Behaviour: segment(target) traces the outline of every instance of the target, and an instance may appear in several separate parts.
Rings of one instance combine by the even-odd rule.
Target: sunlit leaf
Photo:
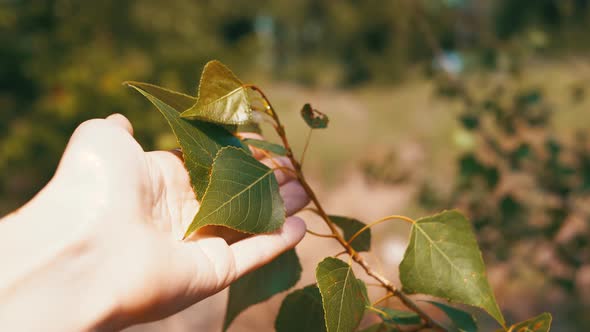
[[[262,134],[262,130],[260,126],[257,122],[253,121],[254,122],[250,122],[238,125],[227,125],[234,127],[232,128],[234,129],[229,131],[236,132],[248,132],[253,133]]]
[[[249,122],[252,118],[252,111],[249,100],[247,88],[243,84],[230,69],[217,60],[207,62],[204,68],[201,77],[196,103],[181,114],[182,118],[195,119],[228,125],[232,124],[237,125]]]
[[[210,123],[190,121],[180,118],[179,110],[190,103],[192,97],[165,89],[151,84],[136,82],[127,82],[128,85],[134,88],[152,102],[165,118],[176,136],[182,151],[185,165],[188,171],[193,189],[198,199],[202,198],[208,185],[209,175],[214,158],[220,149],[227,146],[241,147],[247,150],[237,138],[220,126]]]
[[[131,81],[124,82],[124,84],[135,88],[139,88],[168,105],[174,109],[179,113],[192,106],[196,102],[197,98],[178,92],[174,91],[155,85],[147,83]]]
[[[507,331],[510,332],[549,332],[551,325],[552,321],[552,317],[550,313],[544,313],[536,317],[517,324],[512,325]],[[498,331],[504,331],[503,329]]]
[[[229,296],[223,330],[227,330],[233,320],[243,311],[250,306],[267,300],[276,294],[287,290],[295,285],[300,278],[302,269],[295,250],[289,250],[281,255],[270,263],[250,273],[231,284],[229,291]],[[319,303],[320,312],[321,314],[321,303]],[[306,317],[298,317],[301,320]]]
[[[349,240],[354,234],[365,226],[365,224],[355,219],[346,217],[338,216],[330,216],[330,220],[339,227],[343,232],[345,240]],[[352,241],[351,245],[355,250],[360,252],[365,251],[369,251],[371,247],[371,230],[367,229],[356,238]]]
[[[285,156],[286,154],[286,149],[281,145],[276,144],[261,140],[247,138],[242,140],[245,144],[267,151],[268,151],[281,156]]]
[[[477,332],[477,324],[475,318],[470,314],[464,311],[445,304],[433,301],[426,301],[437,307],[443,311],[449,318],[453,323],[455,328],[454,331],[465,332]]]
[[[441,297],[453,302],[457,302],[481,307],[504,326],[505,321],[497,304],[491,287],[487,279],[483,259],[470,223],[463,215],[456,211],[446,211],[433,216],[420,219],[412,226],[409,244],[399,268],[400,276],[404,291],[411,294],[420,293]]]
[[[199,211],[186,232],[185,237],[202,226],[209,225],[218,225],[227,227],[247,233],[265,233],[275,231],[281,227],[285,218],[285,208],[279,192],[279,187],[272,169],[262,164],[242,150],[232,147],[228,147],[219,151],[213,163],[209,185],[203,197]]]
[[[277,332],[326,332],[326,327],[324,317],[324,313],[322,305],[322,299],[317,285],[311,285],[301,289],[297,290],[289,294],[283,301],[275,322],[275,328]]]
[[[301,115],[310,128],[317,129],[323,129],[327,127],[329,121],[328,116],[324,114],[315,109],[309,104],[305,104],[301,110]]]
[[[366,306],[368,302],[365,285],[362,281],[354,276],[351,266],[336,258],[329,257],[320,262],[316,270],[316,279],[322,298],[323,305],[327,329],[328,332],[348,332],[352,331],[357,327],[361,320]]]
[[[392,324],[405,325],[416,325],[421,323],[421,319],[420,316],[413,312],[404,311],[390,308],[386,307],[371,307],[373,311],[377,313],[381,318],[384,322]]]

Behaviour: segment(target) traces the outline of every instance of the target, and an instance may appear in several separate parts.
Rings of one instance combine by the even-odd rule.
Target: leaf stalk
[[[307,181],[303,174],[301,164],[295,157],[286,135],[285,129],[281,122],[279,117],[269,100],[261,89],[255,85],[249,84],[244,86],[258,93],[261,97],[268,113],[274,119],[275,123],[274,127],[284,146],[287,152],[286,155],[290,160],[295,170],[297,178],[312,202],[315,206],[315,211],[324,221],[329,228],[335,240],[337,240],[349,255],[351,259],[364,269],[366,273],[377,281],[394,296],[399,298],[406,307],[419,315],[427,326],[437,331],[448,331],[447,329],[434,320],[424,311],[405,293],[393,285],[393,283],[373,269],[359,253],[354,250],[350,244],[354,237],[347,242],[338,231],[318,199],[315,193]],[[406,219],[411,220],[410,218],[405,217]]]

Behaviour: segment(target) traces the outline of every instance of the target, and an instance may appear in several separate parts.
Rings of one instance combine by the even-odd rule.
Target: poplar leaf
[[[348,241],[351,237],[366,225],[357,219],[339,216],[329,216],[331,221],[343,231],[344,238]],[[367,229],[352,241],[351,245],[353,249],[359,252],[365,251],[369,251],[371,247],[371,229]]]
[[[308,103],[303,106],[301,110],[301,115],[304,120],[310,128],[315,129],[322,129],[327,128],[329,120],[327,116],[315,109]]]
[[[375,312],[380,316],[383,321],[390,324],[407,325],[416,325],[421,323],[421,319],[420,316],[413,312],[404,311],[385,307],[374,307],[373,310]]]
[[[326,332],[326,327],[320,291],[316,285],[309,285],[302,289],[297,290],[289,294],[283,301],[275,322],[275,328],[277,332]]]
[[[174,133],[182,150],[185,166],[188,171],[192,187],[198,199],[203,197],[209,181],[209,175],[214,158],[220,149],[227,146],[241,147],[247,150],[237,138],[220,126],[210,123],[184,120],[180,116],[180,112],[186,105],[190,105],[194,98],[184,94],[165,89],[155,85],[137,82],[126,82],[127,85],[135,89],[147,98],[160,112],[166,119]]]
[[[242,150],[232,147],[226,147],[219,151],[213,163],[209,184],[203,198],[198,212],[186,232],[185,238],[198,228],[208,225],[218,225],[253,234],[272,232],[278,229],[283,225],[285,218],[285,208],[279,192],[279,186],[272,170]]]
[[[262,140],[246,138],[246,139],[241,140],[246,144],[266,151],[268,151],[281,156],[285,156],[287,151],[286,150],[282,145],[280,145],[272,143]]]
[[[485,265],[470,223],[463,215],[456,211],[446,211],[439,214],[417,220],[412,227],[409,244],[399,268],[401,282],[406,293],[412,294],[421,293],[440,297],[455,302],[476,306],[484,309],[504,327],[505,322],[486,276]]]
[[[155,85],[147,83],[131,81],[124,82],[125,85],[138,89],[138,88],[149,94],[153,97],[170,106],[179,113],[192,106],[196,102],[197,98],[182,93],[171,90]]]
[[[359,324],[361,320],[368,302],[365,285],[362,280],[356,278],[350,265],[336,258],[328,257],[318,264],[316,271],[316,280],[321,294],[327,330],[329,332],[347,332],[354,331]]]
[[[201,76],[197,99],[194,105],[184,111],[181,115],[183,118],[200,120],[227,125],[238,125],[250,122],[252,119],[252,111],[249,100],[247,88],[243,84],[230,69],[217,60],[214,60],[207,63],[204,68]]]
[[[437,307],[445,313],[453,323],[455,327],[454,331],[465,332],[477,332],[477,326],[475,318],[471,314],[464,311],[445,304],[433,301],[425,301]]]
[[[244,276],[229,286],[229,296],[223,330],[225,331],[236,317],[244,310],[253,305],[267,300],[276,294],[287,290],[295,285],[300,278],[302,268],[296,253],[293,249],[284,253],[268,264]],[[321,302],[319,306],[321,314]]]
[[[550,313],[543,313],[543,314],[523,322],[512,325],[506,332],[549,332],[551,325],[552,321],[552,317]],[[504,331],[503,329],[499,331]]]

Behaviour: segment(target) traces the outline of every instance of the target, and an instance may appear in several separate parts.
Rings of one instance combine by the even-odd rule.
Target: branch
[[[323,234],[317,233],[308,229],[307,228],[306,232],[312,235],[319,237],[330,238],[334,238],[334,235],[332,234]]]
[[[415,221],[414,220],[408,217],[403,216],[399,215],[390,215],[392,216],[387,216],[380,219],[376,221],[370,223],[366,225],[358,231],[351,237],[349,238],[348,243],[350,245],[354,239],[355,239],[365,231],[370,228],[386,221],[393,220],[402,220],[414,225]]]
[[[319,201],[315,193],[305,178],[303,174],[301,165],[295,157],[288,141],[284,127],[281,122],[279,117],[269,100],[261,89],[254,85],[246,85],[246,87],[251,89],[258,93],[262,98],[268,113],[275,121],[275,129],[282,141],[283,145],[287,152],[286,154],[292,163],[298,179],[300,183],[315,206],[315,211],[324,221],[329,228],[334,237],[349,255],[351,259],[363,268],[368,275],[372,277],[386,288],[388,292],[399,298],[404,305],[419,315],[425,323],[425,325],[432,328],[437,331],[449,331],[434,320],[425,312],[420,308],[402,291],[396,288],[393,283],[377,272],[370,267],[363,257],[359,255],[337,230],[330,218]]]

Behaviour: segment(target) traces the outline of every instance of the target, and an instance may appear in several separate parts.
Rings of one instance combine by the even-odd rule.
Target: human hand
[[[0,330],[116,330],[134,324],[166,317],[220,291],[241,276],[267,263],[284,251],[295,246],[305,234],[305,225],[298,217],[289,217],[281,230],[276,233],[252,236],[232,243],[235,238],[233,232],[219,228],[204,228],[185,241],[179,241],[199,208],[179,153],[167,151],[145,152],[133,137],[131,124],[125,117],[116,114],[104,119],[90,120],[79,126],[72,136],[53,179],[32,201],[0,222],[0,263],[5,270],[0,275]],[[276,171],[288,217],[309,203],[308,198],[299,183],[286,172]],[[277,158],[275,162],[288,166],[286,159]],[[261,160],[271,167],[269,160]]]

